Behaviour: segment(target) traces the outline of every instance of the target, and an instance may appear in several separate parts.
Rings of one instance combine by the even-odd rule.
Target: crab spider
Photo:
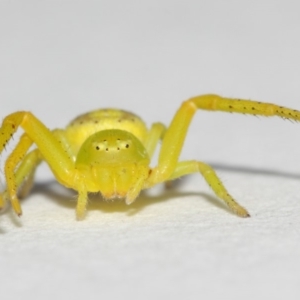
[[[43,160],[47,162],[58,182],[67,187],[78,191],[78,198],[76,210],[77,219],[82,219],[85,214],[89,192],[100,192],[104,198],[110,199],[118,197],[125,198],[126,204],[131,204],[138,196],[141,190],[149,188],[157,184],[172,180],[191,173],[200,172],[217,196],[224,201],[233,212],[242,217],[249,217],[247,210],[237,203],[227,191],[213,169],[207,164],[194,160],[177,162],[191,121],[197,109],[230,112],[266,116],[275,116],[300,121],[300,112],[273,104],[237,99],[226,98],[211,94],[195,97],[183,102],[173,118],[170,125],[166,127],[161,123],[154,123],[149,130],[141,119],[132,113],[121,110],[109,109],[103,109],[84,114],[76,118],[64,129],[56,129],[51,131],[30,112],[21,111],[10,114],[3,121],[0,131],[0,154],[19,126],[25,131],[16,146],[5,162],[4,170],[6,182],[6,190],[0,194],[0,208],[4,207],[7,198],[9,199],[16,214],[20,216],[22,212],[17,195],[25,195],[31,187],[35,170],[39,163]],[[151,169],[149,165],[156,146],[161,139],[162,142],[157,166]],[[33,143],[37,145],[35,149],[27,152]]]

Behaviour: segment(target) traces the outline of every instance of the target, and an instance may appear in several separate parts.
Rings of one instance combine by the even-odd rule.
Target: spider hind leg
[[[236,202],[233,198],[228,192],[215,172],[212,167],[204,163],[196,161],[184,161],[178,163],[170,179],[172,180],[180,177],[186,175],[197,172],[200,172],[208,184],[217,196],[224,201],[231,210],[237,215],[241,217],[251,217],[247,210]]]

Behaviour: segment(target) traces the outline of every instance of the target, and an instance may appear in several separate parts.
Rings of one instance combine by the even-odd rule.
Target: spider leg
[[[33,165],[32,168],[33,168],[28,174],[26,177],[22,177],[24,178],[23,182],[19,185],[17,183],[18,190],[18,195],[21,199],[26,197],[29,193],[32,188],[34,179],[34,176],[36,168],[37,165]],[[16,176],[18,172],[17,170],[16,174]],[[17,180],[15,181],[17,182]]]
[[[230,112],[266,116],[277,116],[288,119],[300,121],[300,111],[294,110],[268,103],[263,103],[254,101],[238,99],[225,98],[215,95],[204,95],[192,98],[184,102],[176,113],[170,125],[167,129],[164,136],[159,156],[157,167],[154,168],[145,185],[146,187],[150,187],[156,184],[167,180],[175,170],[182,147],[191,121],[197,109]]]
[[[76,158],[76,154],[74,153],[73,153],[68,141],[67,140],[65,135],[65,131],[61,129],[54,129],[56,130],[52,130],[52,133],[56,138],[59,142],[63,148],[65,152],[75,163]]]
[[[78,192],[78,197],[76,209],[76,216],[77,220],[81,220],[84,218],[86,211],[87,204],[88,198],[88,192],[84,189],[80,189]]]
[[[151,128],[147,136],[144,145],[145,143],[145,147],[150,158],[151,159],[154,153],[156,147],[160,139],[161,141],[163,137],[166,130],[166,126],[161,123],[154,123]]]
[[[152,159],[155,149],[159,141],[162,140],[166,131],[166,127],[164,124],[160,123],[154,123],[151,128],[146,138],[145,145],[146,150],[149,155],[150,160]],[[170,181],[166,181],[165,183],[165,187],[168,188],[169,188],[172,186],[172,182]],[[129,202],[127,203],[131,202],[129,200],[125,203]]]
[[[21,215],[21,208],[17,196],[17,187],[18,185],[15,176],[15,169],[17,166],[23,159],[26,153],[33,142],[36,144],[42,157],[46,160],[53,172],[59,182],[68,187],[76,188],[75,180],[78,180],[73,162],[61,145],[60,141],[56,139],[54,135],[35,117],[30,112],[16,112],[6,117],[3,121],[2,126],[0,129],[0,153],[1,153],[6,144],[20,125],[25,131],[16,147],[8,158],[5,164],[5,174],[7,185],[7,189],[13,208],[18,215]],[[19,174],[23,173],[20,170]]]
[[[3,121],[2,126],[0,129],[0,153],[1,153],[6,144],[20,125],[23,128],[27,135],[37,146],[44,159],[45,159],[53,171],[56,176],[63,181],[67,178],[70,173],[74,168],[74,165],[71,159],[68,155],[65,150],[61,145],[60,141],[57,140],[52,132],[47,129],[34,115],[29,112],[17,112],[7,116]]]
[[[22,161],[26,153],[32,144],[32,142],[30,138],[25,134],[23,134],[20,139],[20,140],[12,152],[7,159],[5,164],[4,171],[5,176],[7,185],[7,189],[12,206],[15,212],[19,215],[23,214],[22,213],[21,207],[17,196],[17,184],[15,176],[15,169],[18,164]]]
[[[36,168],[42,160],[42,158],[37,148],[27,154],[21,162],[17,170],[14,175],[15,183],[17,192],[20,197],[20,198],[24,198],[28,193],[32,187],[34,175]],[[10,197],[8,197],[8,192],[6,189],[4,192],[0,194],[0,210],[3,206],[4,207],[6,199]]]
[[[18,193],[20,197],[20,198],[24,198],[29,192],[33,184],[34,173],[35,173],[37,166],[41,163],[42,159],[41,155],[38,149],[28,152],[21,162],[16,172],[15,173],[15,179]]]
[[[258,115],[267,117],[276,116],[286,119],[292,119],[290,120],[300,121],[300,111],[295,110],[269,103],[265,103],[256,101],[247,100],[230,98],[225,98],[217,95],[211,94],[206,95],[197,96],[190,99],[184,102],[190,105],[194,105],[195,109],[200,109],[214,111],[222,111],[226,112],[247,114],[254,115]]]
[[[179,162],[176,166],[174,171],[169,179],[172,180],[180,177],[186,175],[197,172],[200,172],[208,184],[218,197],[223,200],[234,213],[242,217],[251,217],[247,210],[237,203],[227,191],[215,172],[212,167],[204,163],[196,161],[182,161],[184,162]]]

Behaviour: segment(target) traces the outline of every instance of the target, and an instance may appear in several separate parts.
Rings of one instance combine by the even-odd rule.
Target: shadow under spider
[[[89,194],[89,198],[87,210],[89,211],[94,210],[98,210],[107,213],[117,213],[121,212],[129,215],[134,215],[145,208],[158,203],[169,201],[175,198],[182,198],[192,196],[198,196],[200,201],[203,199],[220,208],[226,211],[231,212],[224,203],[212,194],[200,192],[184,192],[178,191],[179,186],[181,186],[184,180],[177,180],[173,183],[171,188],[169,187],[162,188],[159,194],[154,196],[147,193],[147,190],[142,191],[138,198],[131,205],[127,205],[123,199],[104,200],[100,193],[92,194],[94,193]],[[33,188],[30,194],[42,194],[56,203],[61,206],[75,210],[77,199],[77,195],[76,191],[67,189],[59,185],[60,184],[53,180],[51,181],[47,181],[43,183],[36,183]]]

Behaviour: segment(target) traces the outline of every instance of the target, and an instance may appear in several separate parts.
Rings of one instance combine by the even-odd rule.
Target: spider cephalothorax
[[[126,202],[129,204],[136,198],[149,174],[149,165],[150,161],[148,153],[142,143],[130,132],[117,129],[108,129],[96,133],[87,138],[79,150],[76,158],[75,167],[82,176],[82,180],[89,192],[96,192],[100,191],[104,198],[110,199],[113,198],[126,198]]]

